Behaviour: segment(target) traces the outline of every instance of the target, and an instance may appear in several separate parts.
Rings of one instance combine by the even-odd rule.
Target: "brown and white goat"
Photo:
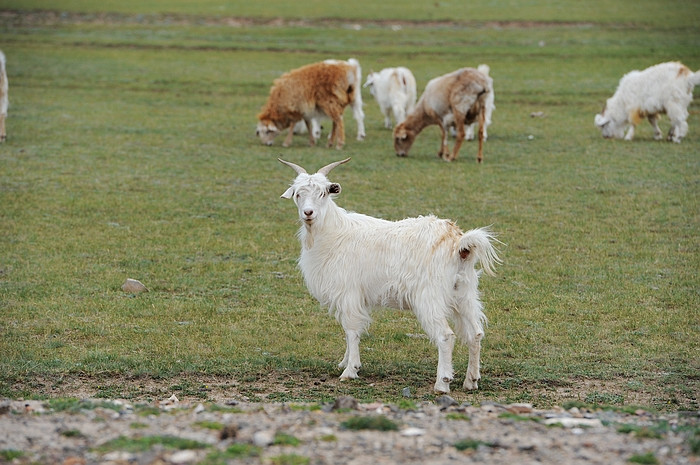
[[[259,121],[256,132],[264,144],[271,145],[279,132],[290,129],[283,143],[285,147],[291,145],[294,125],[303,119],[308,129],[310,145],[315,145],[314,133],[312,125],[313,119],[325,116],[331,119],[333,123],[328,142],[329,147],[334,146],[339,149],[344,145],[345,139],[343,113],[346,106],[351,105],[358,125],[358,141],[365,138],[364,119],[360,87],[361,83],[361,69],[358,61],[352,58],[347,61],[331,60],[310,64],[286,73],[274,81],[268,100],[257,116]]]
[[[479,143],[477,162],[481,162],[483,158],[483,147],[488,93],[492,92],[492,78],[473,68],[462,68],[429,81],[413,112],[408,115],[405,121],[394,128],[394,145],[397,156],[406,156],[417,136],[426,127],[437,123],[442,133],[441,147],[437,155],[445,161],[454,161],[465,138],[465,124],[479,123],[478,139]],[[451,154],[447,144],[449,124],[456,124],[457,134],[454,148]]]

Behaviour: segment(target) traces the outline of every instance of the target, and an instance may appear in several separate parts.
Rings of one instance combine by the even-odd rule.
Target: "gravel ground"
[[[338,398],[335,404],[322,406],[248,403],[204,404],[180,402],[174,397],[148,405],[100,399],[77,400],[64,407],[39,401],[6,400],[0,402],[0,463],[81,465],[94,464],[358,464],[451,464],[477,462],[487,464],[626,464],[631,463],[700,464],[697,448],[700,440],[700,411],[656,415],[643,411],[628,413],[571,409],[538,410],[527,404],[459,405],[446,395],[435,403],[420,403],[408,409],[382,404],[359,404],[352,398]],[[388,419],[384,427],[396,430],[351,429],[346,422]],[[695,442],[696,455],[691,449]]]

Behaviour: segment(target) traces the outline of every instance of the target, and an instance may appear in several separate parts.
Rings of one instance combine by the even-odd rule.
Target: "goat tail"
[[[355,83],[356,83],[358,87],[362,82],[362,73],[361,66],[358,60],[354,58],[350,58],[346,61],[355,68],[354,73]]]
[[[494,276],[495,272],[494,270],[495,266],[501,263],[497,250],[492,242],[498,242],[496,235],[487,227],[474,229],[465,232],[461,237],[459,243],[459,253],[461,258],[466,261],[471,261],[472,263],[481,262],[483,270],[489,275]]]
[[[479,66],[478,64],[477,70],[487,76],[489,76],[490,72],[490,69],[489,65],[485,64],[480,64]]]

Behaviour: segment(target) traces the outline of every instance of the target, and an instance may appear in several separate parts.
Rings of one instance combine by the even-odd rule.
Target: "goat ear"
[[[341,188],[340,184],[336,183],[331,183],[328,190],[330,194],[338,194],[341,192]]]
[[[289,199],[293,196],[293,192],[294,192],[292,187],[289,187],[280,197],[285,199]]]
[[[609,119],[601,114],[597,114],[595,117],[594,121],[596,126],[601,127],[602,127],[609,122]]]

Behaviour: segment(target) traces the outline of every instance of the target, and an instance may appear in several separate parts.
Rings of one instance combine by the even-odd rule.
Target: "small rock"
[[[206,409],[202,403],[200,403],[195,407],[194,412],[196,414],[198,414],[204,412]]]
[[[602,423],[598,418],[593,419],[579,418],[551,418],[544,421],[544,424],[547,425],[559,424],[565,428],[586,427],[603,427]]]
[[[535,118],[540,117],[544,117],[544,112],[540,111],[536,111],[538,112],[532,112],[530,115],[530,117]]]
[[[252,440],[254,445],[258,447],[266,447],[270,445],[274,442],[274,438],[275,434],[274,431],[268,430],[263,431],[259,431],[254,434]]]
[[[404,430],[400,433],[402,436],[411,437],[421,436],[425,434],[426,430],[421,428],[411,427]]]
[[[86,460],[84,458],[80,457],[70,456],[72,457],[67,457],[62,463],[62,465],[84,465],[86,464]]]
[[[226,425],[221,429],[219,437],[222,441],[230,438],[234,438],[237,436],[238,432],[238,427],[235,425]]]
[[[114,451],[106,454],[102,456],[102,460],[106,462],[110,462],[110,461],[122,463],[128,463],[134,461],[135,455],[129,452],[123,451]]]
[[[181,450],[174,453],[170,456],[169,461],[174,464],[183,464],[195,462],[197,459],[197,453],[193,450]]]
[[[458,405],[454,398],[448,395],[441,395],[437,400],[437,402],[440,408],[440,410],[445,410],[450,407],[454,405]]]
[[[408,398],[409,398],[412,396],[411,391],[409,387],[407,387],[402,390],[402,396]]]
[[[358,409],[358,401],[351,396],[342,396],[336,399],[331,410],[347,409],[356,410]]]
[[[122,284],[121,288],[124,292],[136,294],[143,292],[148,292],[148,288],[143,284],[139,281],[134,279],[129,278]]]
[[[516,414],[524,414],[533,412],[533,408],[532,404],[526,403],[514,403],[507,406],[506,409],[508,412]]]

